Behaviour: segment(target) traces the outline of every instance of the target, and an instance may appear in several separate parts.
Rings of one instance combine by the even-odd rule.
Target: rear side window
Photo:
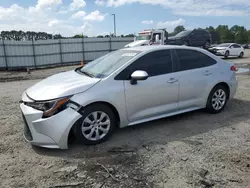
[[[200,68],[210,66],[216,64],[216,61],[210,57],[205,54],[202,53],[197,51],[191,50],[181,49],[177,49],[176,51],[179,61],[180,66],[179,69],[181,71],[187,70]]]
[[[130,79],[130,75],[135,71],[138,70],[142,70],[147,72],[149,76],[149,77],[161,75],[169,73],[171,73],[173,69],[172,66],[172,60],[170,50],[159,50],[161,51],[157,51],[151,52],[141,57],[126,68],[119,74],[117,75],[115,79],[118,80],[125,80]]]

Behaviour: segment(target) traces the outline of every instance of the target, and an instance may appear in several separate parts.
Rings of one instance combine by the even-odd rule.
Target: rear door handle
[[[212,74],[213,73],[209,71],[205,71],[204,75],[206,75],[207,76]]]
[[[171,83],[179,82],[178,81],[178,79],[172,78],[171,78],[166,82]]]

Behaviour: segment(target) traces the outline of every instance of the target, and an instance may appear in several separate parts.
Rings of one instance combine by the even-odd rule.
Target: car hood
[[[212,49],[222,50],[228,48],[226,47],[212,47]]]
[[[39,82],[31,87],[27,89],[26,94],[32,99],[38,101],[49,100],[67,96],[86,91],[88,89],[93,86],[101,80],[102,79],[93,78],[83,75],[79,74],[73,70],[74,71],[69,71],[57,74],[49,77]]]
[[[135,41],[126,45],[125,47],[132,47],[141,46],[143,44],[147,44],[148,45],[149,44],[149,40],[137,40],[139,41]]]

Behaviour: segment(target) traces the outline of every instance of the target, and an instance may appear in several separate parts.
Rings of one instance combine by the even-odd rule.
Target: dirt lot
[[[238,75],[239,87],[235,99],[229,102],[223,113],[212,115],[202,111],[193,112],[118,130],[108,142],[95,146],[83,146],[77,143],[73,143],[68,150],[56,150],[33,147],[25,142],[22,136],[23,128],[18,102],[21,94],[25,89],[45,77],[54,73],[72,69],[73,67],[60,68],[34,71],[30,74],[14,72],[0,72],[0,79],[0,131],[0,187],[93,187],[97,188],[106,187],[155,187],[178,188],[207,187],[226,188],[249,187],[250,181],[250,74]],[[250,58],[237,59],[232,58],[228,60],[236,63],[238,67],[250,67]],[[250,56],[249,50],[246,56]]]

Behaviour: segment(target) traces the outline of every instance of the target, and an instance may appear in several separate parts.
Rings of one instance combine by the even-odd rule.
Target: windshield
[[[183,31],[179,33],[175,36],[181,37],[179,36],[185,36],[189,35],[192,31]]]
[[[140,51],[124,50],[117,50],[99,58],[87,64],[82,68],[79,70],[80,72],[92,77],[101,78],[102,78],[106,77],[119,68],[130,60],[136,56],[140,53]]]
[[[136,40],[150,40],[150,37],[152,36],[148,35],[138,35],[140,36],[136,36]]]
[[[216,46],[218,47],[228,47],[232,44],[228,43],[224,43],[222,44]]]

